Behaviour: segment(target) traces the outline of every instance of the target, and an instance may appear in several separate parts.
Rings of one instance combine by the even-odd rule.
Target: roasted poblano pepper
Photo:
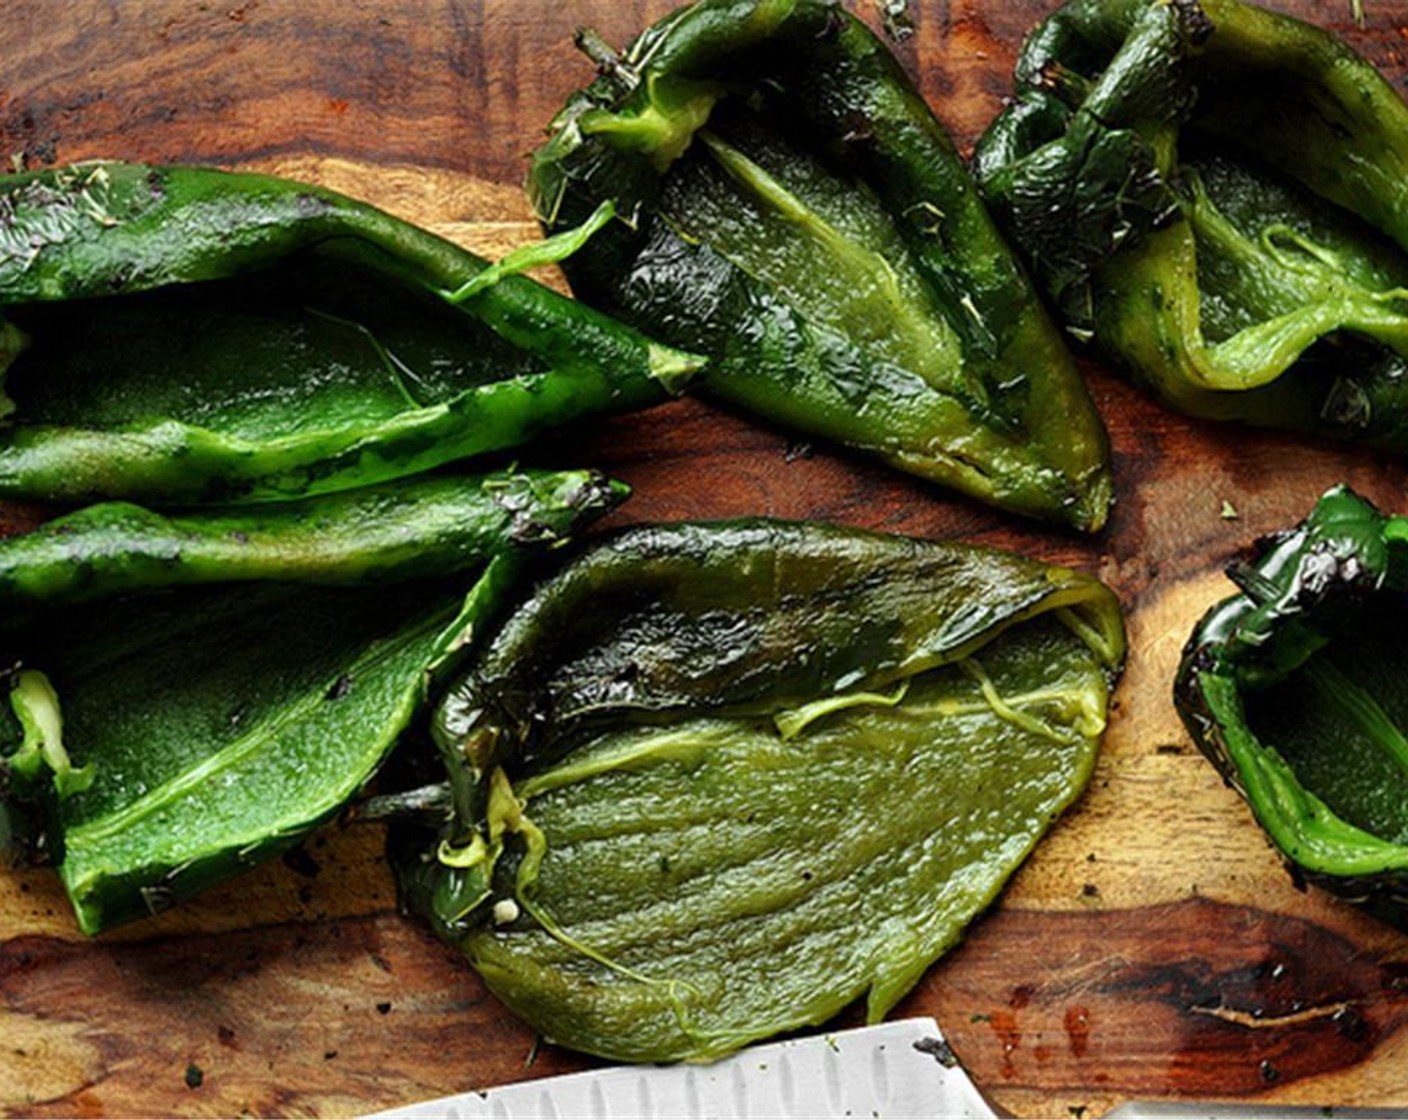
[[[1015,245],[1022,248],[1071,333],[1088,340],[1171,406],[1189,414],[1308,431],[1396,450],[1408,449],[1408,106],[1371,65],[1333,37],[1299,21],[1232,0],[1071,0],[1027,40],[1016,70],[1017,97],[979,144],[976,167],[988,201]]]
[[[409,829],[394,837],[393,855],[405,901],[466,954],[494,992],[552,1041],[624,1060],[708,1059],[775,1033],[823,1021],[867,992],[871,1018],[883,1016],[985,906],[1087,779],[1106,716],[1107,690],[1124,651],[1120,608],[1098,580],[988,549],[917,541],[807,523],[749,521],[633,529],[585,553],[516,609],[441,702],[433,729],[449,770],[455,815],[438,839]]]
[[[12,718],[0,718],[0,785],[6,788],[5,830],[40,825],[85,932],[156,911],[291,844],[345,805],[368,779],[441,676],[502,599],[530,549],[562,542],[573,528],[619,502],[623,489],[588,472],[513,472],[476,478],[431,478],[279,505],[167,518],[127,504],[97,505],[0,544],[0,617],[5,620]]]
[[[190,168],[101,163],[0,178],[0,369],[5,371],[4,422],[0,427],[0,494],[76,502],[111,496],[158,503],[276,500],[394,479],[478,453],[511,447],[556,424],[582,416],[656,403],[681,388],[700,361],[663,346],[515,272],[569,252],[590,229],[522,250],[497,266],[403,221],[328,190],[263,176]]]
[[[1255,559],[1228,572],[1243,591],[1216,606],[1197,626],[1186,649],[1176,682],[1175,701],[1194,741],[1246,800],[1273,843],[1300,875],[1351,899],[1367,902],[1400,925],[1408,922],[1408,693],[1402,641],[1408,621],[1408,518],[1386,515],[1345,487],[1327,492],[1302,526],[1260,544]]]
[[[886,47],[833,0],[703,0],[650,27],[620,58],[599,56],[603,76],[569,100],[532,165],[529,190],[548,229],[570,228],[609,200],[619,216],[563,265],[577,294],[678,346],[711,356],[703,386],[720,398],[789,426],[881,456],[891,464],[1013,510],[1094,530],[1104,523],[1111,494],[1106,436],[1071,359],[998,233],[945,133]]]

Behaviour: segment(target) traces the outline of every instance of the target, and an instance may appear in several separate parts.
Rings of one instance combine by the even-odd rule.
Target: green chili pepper
[[[6,638],[21,667],[10,674],[14,720],[0,719],[0,773],[14,820],[43,811],[45,833],[83,930],[90,933],[162,908],[287,846],[338,811],[362,787],[423,703],[432,684],[451,671],[512,586],[529,550],[552,545],[620,500],[625,489],[587,472],[508,473],[477,478],[417,480],[275,507],[166,518],[126,504],[96,506],[0,545],[0,612],[13,624],[15,609],[30,614],[26,625]],[[376,580],[378,588],[323,586]]]
[[[1408,106],[1369,63],[1324,31],[1234,0],[1071,0],[1032,33],[1017,63],[1017,96],[980,142],[976,168],[992,210],[1028,259],[1071,333],[1088,340],[1172,407],[1194,415],[1302,430],[1397,450],[1408,446]]]
[[[433,724],[453,789],[453,819],[438,837],[403,825],[391,845],[405,903],[466,954],[501,1000],[554,1042],[614,1058],[645,1061],[712,1058],[765,1036],[824,1021],[865,993],[872,1019],[889,1010],[984,907],[1089,777],[1124,639],[1115,597],[1095,579],[988,549],[924,542],[806,523],[747,521],[633,529],[592,549],[539,588],[474,656],[464,680],[449,687]],[[422,814],[436,801],[418,794]]]
[[[27,534],[0,541],[0,600],[7,610],[4,625],[13,627],[18,610],[51,602],[75,603],[135,589],[199,583],[268,580],[325,584],[373,584],[447,575],[503,547],[563,542],[583,517],[614,505],[627,493],[623,484],[607,482],[592,472],[515,471],[470,479],[454,476],[411,479],[290,503],[170,516],[127,503],[102,503],[56,519]]]
[[[1242,591],[1213,608],[1198,624],[1185,651],[1175,687],[1175,702],[1196,744],[1247,801],[1266,834],[1297,873],[1343,896],[1369,903],[1399,925],[1408,923],[1408,720],[1401,641],[1408,615],[1408,518],[1386,516],[1343,485],[1324,495],[1300,527],[1260,544],[1254,561],[1228,571]]]
[[[535,155],[529,185],[536,208],[549,230],[580,222],[606,200],[620,215],[564,264],[578,295],[673,343],[712,358],[702,384],[716,396],[786,425],[880,456],[893,465],[1012,510],[1095,530],[1104,523],[1111,493],[1106,436],[1075,367],[985,210],[947,136],[884,45],[833,0],[704,0],[664,18],[617,59],[593,45],[603,76],[572,98],[554,122],[552,139]]]
[[[571,251],[583,241],[583,230],[521,251],[496,266],[381,211],[323,189],[261,176],[191,168],[95,164],[0,178],[0,353],[10,416],[0,432],[0,494],[77,502],[105,496],[169,503],[284,499],[397,478],[482,452],[513,446],[554,425],[586,415],[653,404],[682,388],[700,360],[662,346],[515,273]],[[586,224],[587,232],[610,216],[606,209]]]

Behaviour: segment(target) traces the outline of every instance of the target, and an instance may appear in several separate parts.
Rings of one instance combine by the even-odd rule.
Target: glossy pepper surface
[[[161,504],[283,500],[398,478],[480,453],[509,448],[568,420],[656,403],[680,389],[700,363],[515,273],[571,251],[589,229],[521,250],[497,266],[408,223],[334,192],[286,180],[196,168],[99,163],[0,178],[0,366],[5,374],[0,447],[0,495],[75,502],[114,497]]]
[[[1341,486],[1322,497],[1304,524],[1260,544],[1255,559],[1228,572],[1242,590],[1212,609],[1197,626],[1184,653],[1175,688],[1177,708],[1197,745],[1244,797],[1267,835],[1296,873],[1353,900],[1367,902],[1400,925],[1408,921],[1408,697],[1401,641],[1408,621],[1408,518],[1385,515],[1349,489]]]
[[[608,201],[619,215],[564,264],[577,295],[676,345],[711,357],[703,387],[726,401],[786,425],[881,457],[893,465],[1015,511],[1094,530],[1104,523],[1111,492],[1106,435],[1066,349],[992,223],[950,141],[893,56],[866,27],[831,0],[704,0],[665,17],[618,57],[594,46],[603,74],[568,102],[533,161],[529,189],[547,229],[571,228]]]
[[[473,478],[431,478],[276,506],[166,517],[123,503],[93,506],[23,536],[0,541],[0,599],[12,715],[0,717],[0,829],[14,847],[42,840],[65,883],[81,928],[90,933],[161,909],[288,846],[334,814],[357,793],[516,579],[528,552],[564,542],[570,531],[618,503],[625,489],[589,472],[513,472]]]
[[[453,817],[437,836],[404,827],[392,847],[404,901],[463,951],[503,1002],[554,1042],[621,1060],[711,1059],[762,1037],[824,1021],[861,996],[874,1020],[895,1004],[989,902],[1057,815],[1085,786],[1105,719],[1108,686],[1124,652],[1120,608],[1098,580],[988,549],[924,542],[808,523],[746,521],[637,528],[591,549],[543,585],[506,620],[442,700],[433,725],[453,789]]]
[[[1374,67],[1334,37],[1307,24],[1234,0],[1071,0],[1031,34],[1018,60],[1015,99],[980,141],[975,165],[988,202],[1015,245],[1020,246],[1069,331],[1092,344],[1172,407],[1190,414],[1307,431],[1400,451],[1408,443],[1408,106]]]

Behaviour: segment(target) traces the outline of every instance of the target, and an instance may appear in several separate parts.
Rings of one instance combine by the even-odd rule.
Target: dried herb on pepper
[[[643,1061],[712,1058],[768,1035],[824,1021],[862,995],[873,1019],[889,1010],[986,905],[1089,776],[1124,638],[1118,603],[1098,580],[993,550],[904,539],[809,523],[747,521],[635,528],[592,548],[535,591],[480,649],[439,707],[433,729],[449,773],[453,815],[439,833],[402,824],[391,847],[405,903],[463,951],[501,1000],[554,1042],[614,1058]],[[432,815],[438,799],[421,790],[406,802]]]
[[[1408,447],[1408,108],[1373,66],[1327,32],[1235,0],[1071,0],[1030,35],[1017,64],[1015,99],[981,140],[975,166],[987,200],[1014,244],[1021,248],[1071,334],[1091,342],[1171,407],[1195,415],[1307,431],[1398,451]]]
[[[625,489],[590,472],[508,472],[476,478],[429,478],[290,503],[167,517],[126,504],[97,505],[0,544],[0,615],[5,618],[11,717],[0,715],[0,814],[12,845],[43,840],[64,881],[82,929],[90,933],[161,909],[290,845],[339,810],[357,793],[513,584],[529,552],[551,546],[622,499]]]
[[[4,423],[0,427],[0,495],[74,502],[116,497],[161,504],[282,500],[399,478],[479,453],[511,447],[570,419],[657,403],[683,387],[700,360],[671,349],[515,273],[571,252],[610,211],[548,243],[524,248],[495,266],[430,233],[331,191],[285,180],[195,168],[102,163],[0,178],[0,368],[4,373]]]
[[[1252,562],[1234,566],[1228,574],[1242,590],[1213,608],[1197,625],[1185,651],[1175,686],[1175,703],[1195,743],[1246,800],[1264,831],[1298,875],[1356,901],[1367,902],[1399,924],[1408,922],[1408,708],[1400,643],[1408,617],[1408,518],[1386,515],[1343,485],[1325,494],[1301,526],[1260,543]]]
[[[951,143],[895,59],[867,28],[832,0],[704,0],[666,16],[617,58],[591,35],[582,40],[601,65],[602,76],[568,101],[531,166],[530,193],[547,229],[572,227],[609,201],[619,216],[563,264],[575,293],[653,334],[712,359],[701,384],[719,398],[786,425],[879,456],[894,466],[1019,512],[1094,530],[1104,523],[1111,494],[1106,435],[1066,349],[987,214]]]

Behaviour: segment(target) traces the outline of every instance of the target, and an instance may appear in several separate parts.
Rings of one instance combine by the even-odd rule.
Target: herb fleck
[[[958,1059],[949,1045],[945,1040],[939,1037],[927,1037],[916,1040],[913,1044],[913,1049],[919,1052],[931,1055],[945,1068],[953,1068],[958,1065]]]

